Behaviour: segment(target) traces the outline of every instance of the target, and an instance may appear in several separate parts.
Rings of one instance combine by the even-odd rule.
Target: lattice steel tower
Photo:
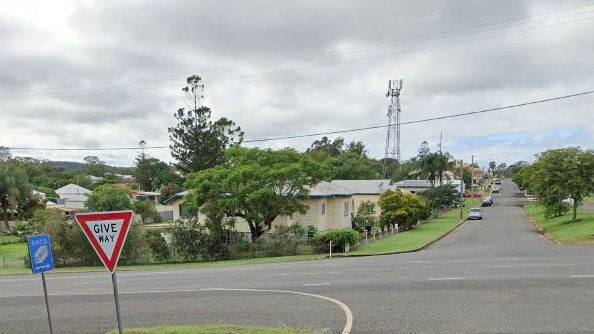
[[[388,85],[388,89],[386,96],[390,98],[390,102],[387,115],[388,117],[388,122],[383,169],[383,177],[388,178],[388,161],[390,158],[400,164],[400,117],[401,109],[399,96],[402,88],[402,79],[390,79]]]

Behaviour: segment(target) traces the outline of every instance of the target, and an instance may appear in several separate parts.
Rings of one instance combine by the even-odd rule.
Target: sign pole
[[[75,219],[78,223],[97,254],[107,269],[111,273],[119,334],[124,333],[122,324],[118,289],[115,269],[127,235],[130,227],[133,215],[132,211],[129,210],[125,211],[98,212],[90,213],[83,213],[75,215]]]
[[[54,269],[53,257],[51,249],[51,244],[49,235],[28,236],[27,241],[31,265],[32,273],[35,274],[41,273],[45,300],[49,326],[50,334],[53,334],[53,328],[51,318],[45,273],[46,271],[50,271]]]
[[[113,287],[115,303],[118,326],[119,334],[123,334],[123,325],[121,319],[120,307],[119,302],[119,295],[117,285],[116,273],[115,271],[111,274],[112,278]]]
[[[44,272],[41,273],[44,292],[46,306],[48,319],[49,325],[50,334],[53,334],[53,326],[52,326],[50,310],[48,295],[45,274]]]

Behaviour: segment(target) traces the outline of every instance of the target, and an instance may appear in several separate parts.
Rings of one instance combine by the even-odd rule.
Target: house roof
[[[397,187],[402,188],[429,188],[432,186],[430,182],[426,180],[403,180],[395,183]]]
[[[92,193],[92,191],[72,183],[67,185],[56,190],[55,191],[60,197],[64,196],[73,195],[84,195]]]
[[[159,192],[153,192],[136,190],[132,190],[131,192],[132,196],[140,196],[144,195],[149,196],[159,196],[162,194]]]
[[[387,190],[396,190],[397,186],[391,183],[390,179],[380,179],[376,180],[334,180],[330,183],[352,190],[353,194],[370,195],[375,195],[380,194]]]
[[[353,190],[337,185],[333,184],[329,182],[322,181],[312,188],[309,189],[309,197],[313,198],[317,198],[339,196],[350,196],[354,194]],[[178,193],[163,201],[163,204],[170,204],[175,201],[183,198],[190,192],[188,190]]]
[[[354,194],[353,190],[339,185],[324,181],[317,183],[313,188],[310,188],[309,196],[313,198],[329,197],[340,196],[351,196]]]
[[[189,192],[189,190],[188,190],[178,193],[163,201],[163,204],[170,204],[175,201],[184,198]]]
[[[429,181],[425,180],[404,180],[395,183],[397,187],[403,190],[410,190],[411,192],[422,191],[432,187],[433,186]],[[450,184],[455,187],[460,185],[461,181],[459,180],[444,180],[442,184]]]

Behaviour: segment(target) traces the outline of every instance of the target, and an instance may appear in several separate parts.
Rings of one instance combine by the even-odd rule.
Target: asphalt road
[[[184,270],[121,272],[117,274],[123,323],[125,327],[164,324],[208,324],[227,323],[266,326],[284,326],[322,329],[330,333],[594,333],[594,249],[590,246],[562,246],[551,243],[535,232],[522,213],[512,184],[504,182],[504,193],[495,194],[493,207],[484,208],[483,220],[468,221],[448,236],[424,251],[406,254],[370,257],[330,259],[317,261]],[[103,333],[117,327],[111,277],[108,273],[87,274],[47,274],[51,314],[55,333]],[[0,277],[0,333],[49,333],[40,275]]]

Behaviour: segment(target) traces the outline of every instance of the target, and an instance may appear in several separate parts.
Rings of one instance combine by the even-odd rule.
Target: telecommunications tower
[[[400,100],[400,92],[402,88],[402,79],[390,79],[388,85],[388,89],[386,96],[390,98],[390,102],[387,115],[388,117],[388,122],[383,169],[383,177],[384,179],[388,178],[388,161],[400,163],[400,115],[401,111]]]

